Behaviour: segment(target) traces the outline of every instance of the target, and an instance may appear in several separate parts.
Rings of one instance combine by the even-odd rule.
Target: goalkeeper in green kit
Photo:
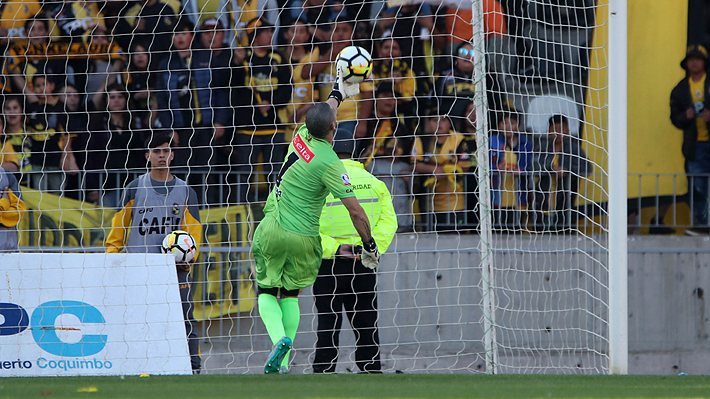
[[[345,99],[359,94],[359,84],[344,82],[338,73],[331,94],[326,102],[315,104],[307,113],[305,123],[296,133],[291,143],[285,160],[264,208],[265,216],[255,231],[252,248],[256,264],[258,290],[258,310],[274,346],[269,355],[264,369],[265,373],[288,373],[288,355],[293,344],[300,318],[298,295],[301,289],[312,285],[315,281],[321,264],[322,250],[319,232],[319,219],[328,193],[341,200],[363,242],[362,263],[373,270],[379,263],[379,253],[372,235],[367,215],[357,201],[344,166],[332,148],[333,135],[336,125],[337,106]]]

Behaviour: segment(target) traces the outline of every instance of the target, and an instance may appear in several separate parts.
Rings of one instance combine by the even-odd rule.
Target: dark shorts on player
[[[318,274],[322,256],[320,236],[312,237],[303,236],[286,231],[282,228],[274,217],[267,215],[260,223],[255,232],[253,241],[252,250],[256,262],[257,280],[259,287],[266,288],[284,288],[288,290],[301,289],[313,284]]]

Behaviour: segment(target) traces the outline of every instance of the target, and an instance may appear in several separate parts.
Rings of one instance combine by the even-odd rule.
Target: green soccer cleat
[[[264,368],[264,374],[279,373],[280,371],[280,366],[282,362],[284,357],[292,347],[292,340],[288,337],[284,336],[276,343],[270,353]]]

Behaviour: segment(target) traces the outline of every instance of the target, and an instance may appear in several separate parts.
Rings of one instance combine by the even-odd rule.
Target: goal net
[[[331,275],[322,268],[316,288],[306,288],[299,294],[300,322],[289,362],[291,373],[310,373],[321,359],[337,372],[358,372],[376,354],[383,373],[610,373],[609,239],[607,122],[609,45],[607,0],[182,0],[138,1],[9,3],[2,10],[0,25],[3,47],[2,175],[0,189],[11,204],[19,190],[26,209],[15,228],[5,210],[0,234],[17,232],[20,253],[121,252],[132,242],[128,232],[162,237],[173,229],[187,229],[199,241],[199,256],[190,270],[193,323],[187,327],[199,336],[202,373],[261,373],[272,344],[257,310],[256,276],[251,241],[292,140],[313,104],[328,99],[334,78],[337,52],[349,45],[361,46],[372,55],[373,72],[360,86],[360,94],[339,106],[335,142],[353,140],[351,158],[388,187],[397,226],[381,229],[393,237],[371,282],[356,273]],[[66,298],[53,286],[49,300],[81,300],[80,289],[103,284],[99,275],[87,272],[86,277],[60,283],[78,297]],[[106,294],[97,309],[135,303]],[[73,319],[76,312],[56,319],[91,332],[97,328]],[[126,292],[152,287],[126,276]],[[173,153],[160,155],[161,137],[168,137]],[[9,294],[0,301],[11,303],[16,286],[8,280]],[[146,318],[146,328],[161,321],[160,313]],[[171,175],[150,172],[169,165]],[[129,273],[149,273],[132,266]],[[377,330],[364,327],[374,319]],[[107,333],[108,341],[124,339]]]

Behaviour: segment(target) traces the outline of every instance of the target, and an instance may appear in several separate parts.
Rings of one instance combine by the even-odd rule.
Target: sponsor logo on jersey
[[[306,163],[310,163],[310,162],[315,156],[315,155],[302,139],[298,133],[294,138],[292,143],[294,147],[299,155]]]
[[[345,186],[350,186],[351,184],[349,177],[347,173],[343,173],[341,176],[341,178]]]
[[[138,232],[141,236],[157,234],[164,235],[170,232],[170,231],[179,229],[181,218],[172,216],[164,217],[152,217],[150,220],[147,216],[140,220],[138,227]]]

